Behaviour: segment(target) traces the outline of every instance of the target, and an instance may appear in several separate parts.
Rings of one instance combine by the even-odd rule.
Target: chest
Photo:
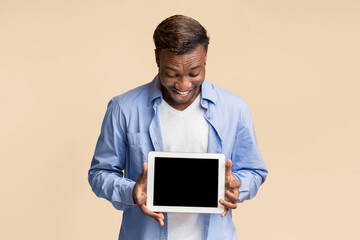
[[[191,108],[184,111],[180,111],[173,109],[167,105],[160,105],[158,110],[159,118],[159,122],[163,145],[163,150],[171,152],[207,152],[209,133],[209,124],[204,117],[205,111],[200,105],[190,106]]]

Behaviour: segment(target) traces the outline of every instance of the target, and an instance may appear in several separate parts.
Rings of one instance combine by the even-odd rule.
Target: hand
[[[224,212],[221,215],[221,217],[225,217],[227,214],[229,209],[236,209],[237,207],[237,202],[239,195],[239,189],[241,185],[241,183],[237,180],[233,174],[231,169],[232,165],[232,161],[228,159],[225,165],[225,200],[222,199],[219,201],[225,208]]]
[[[147,165],[146,161],[143,165],[143,170],[139,177],[138,178],[133,190],[133,199],[134,201],[139,207],[144,214],[158,221],[161,226],[164,226],[164,215],[160,212],[161,213],[157,213],[150,211],[145,205],[147,197],[146,191],[147,193]]]

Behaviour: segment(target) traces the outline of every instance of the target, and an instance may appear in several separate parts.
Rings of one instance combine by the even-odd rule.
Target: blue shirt
[[[153,219],[143,214],[137,205],[133,202],[132,193],[136,180],[142,171],[143,163],[147,161],[148,151],[162,151],[163,146],[157,109],[163,99],[158,76],[151,82],[113,98],[109,102],[89,172],[88,179],[94,193],[99,197],[109,200],[116,209],[123,211],[123,216],[119,239],[126,240],[167,240],[167,214],[164,213],[165,219],[163,228]],[[267,171],[259,151],[250,112],[246,103],[240,96],[218,87],[204,80],[201,86],[201,105],[205,110],[204,116],[210,126],[208,144],[208,153],[224,153],[227,159],[232,159],[232,169],[234,176],[241,182],[240,192],[238,202],[253,198],[256,194],[260,186],[266,179]],[[232,214],[231,209],[226,216],[222,217],[218,214],[202,214],[204,221],[204,239],[210,240],[225,239],[237,239],[235,227],[232,221]]]

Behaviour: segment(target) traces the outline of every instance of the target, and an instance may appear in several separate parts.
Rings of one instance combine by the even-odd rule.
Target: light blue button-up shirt
[[[157,109],[163,99],[157,75],[153,81],[111,99],[106,112],[92,162],[88,177],[89,182],[95,194],[110,201],[116,209],[123,211],[123,216],[119,239],[126,240],[167,240],[167,216],[165,212],[165,225],[162,227],[153,219],[144,215],[139,208],[133,201],[132,194],[133,188],[138,177],[142,171],[143,163],[147,161],[148,151],[162,151],[163,146]],[[233,174],[241,183],[239,198],[238,202],[253,198],[256,194],[260,186],[266,179],[267,171],[259,151],[250,112],[245,102],[240,96],[218,87],[204,80],[201,86],[201,105],[205,110],[205,118],[210,126],[208,144],[208,153],[222,153],[233,162],[232,167]],[[232,221],[231,209],[226,216],[222,217],[218,214],[202,214],[204,221],[204,239],[211,240],[230,240],[237,239],[235,227]]]

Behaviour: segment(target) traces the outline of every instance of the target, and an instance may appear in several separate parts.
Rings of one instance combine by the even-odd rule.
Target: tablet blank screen
[[[180,158],[155,157],[154,178],[154,190],[153,205],[158,206],[196,207],[218,207],[218,173],[219,159]]]

